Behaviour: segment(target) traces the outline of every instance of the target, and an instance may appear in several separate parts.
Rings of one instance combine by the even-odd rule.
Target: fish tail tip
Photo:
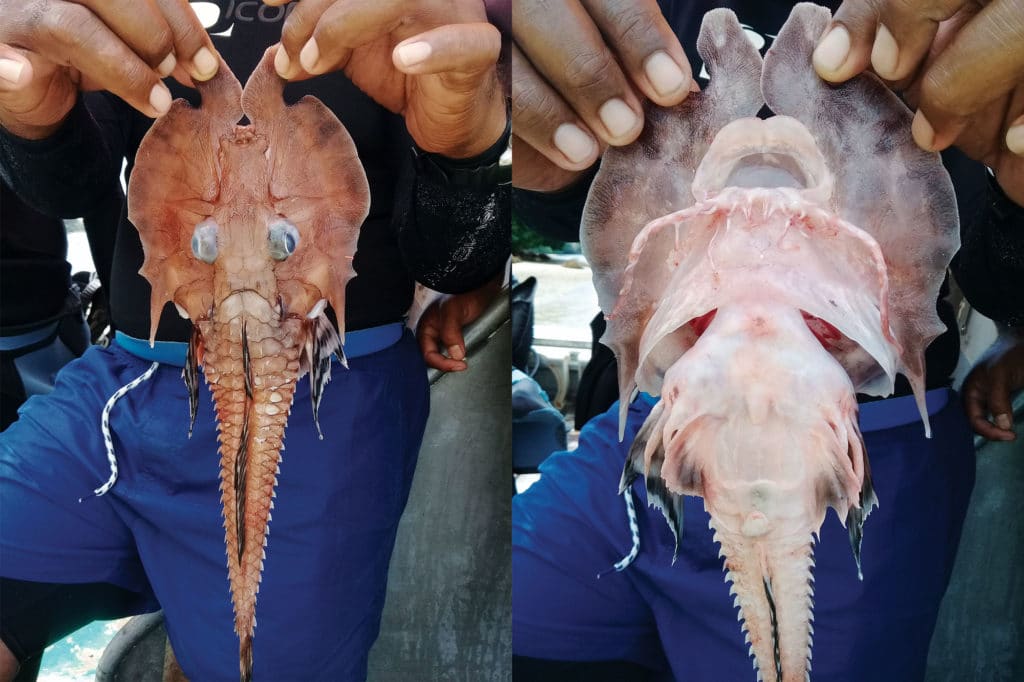
[[[251,682],[253,665],[252,654],[252,635],[244,636],[240,639],[240,682]]]

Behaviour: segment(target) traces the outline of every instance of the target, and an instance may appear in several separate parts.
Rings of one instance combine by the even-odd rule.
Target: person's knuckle
[[[148,96],[148,91],[155,81],[152,71],[142,62],[135,59],[125,61],[118,66],[118,80],[126,85],[128,89],[134,92],[145,92]]]
[[[286,19],[282,29],[281,43],[290,52],[301,47],[300,42],[308,33],[308,25],[304,22],[301,12],[301,8],[295,11]]]
[[[205,30],[195,22],[186,19],[182,19],[174,23],[170,30],[169,39],[177,46],[187,51],[194,51],[198,50],[202,43],[205,34]],[[186,58],[192,55],[181,55]]]
[[[618,69],[609,52],[603,49],[584,49],[569,59],[565,64],[563,74],[565,85],[572,91],[585,95],[603,87],[607,83],[611,69]]]
[[[316,41],[322,53],[335,47],[340,47],[340,36],[343,29],[342,22],[328,18],[325,18],[317,23],[313,31],[312,36]]]
[[[147,37],[146,46],[146,50],[149,56],[156,59],[158,63],[174,48],[174,38],[170,27],[165,24],[161,26],[154,29],[149,33],[152,37]]]
[[[956,114],[966,113],[965,103],[953,87],[954,75],[949,67],[936,62],[923,76],[921,86],[920,102],[923,107],[931,107],[947,113]]]
[[[654,38],[660,36],[659,26],[655,18],[647,8],[629,3],[627,3],[613,10],[610,16],[611,23],[615,28],[615,36],[617,40],[617,47],[620,51],[629,50],[636,46],[646,45]]]
[[[98,29],[96,22],[92,21],[91,12],[81,6],[72,4],[64,4],[44,13],[35,21],[35,26],[41,39],[52,44],[66,44],[79,47],[93,37]]]
[[[16,39],[24,42],[30,41],[37,35],[39,27],[47,12],[42,0],[29,0],[14,7],[3,7],[4,20],[0,22],[0,37],[6,42]],[[34,46],[30,42],[24,46],[30,48]]]
[[[514,127],[523,130],[542,129],[551,125],[557,117],[559,108],[550,93],[534,77],[513,76],[512,114]]]

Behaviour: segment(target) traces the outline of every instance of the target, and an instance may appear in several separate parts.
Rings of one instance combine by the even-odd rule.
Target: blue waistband
[[[56,321],[37,329],[17,335],[0,336],[0,351],[5,351],[16,350],[39,342],[56,333],[60,321]]]
[[[862,403],[859,407],[859,419],[861,428],[863,432],[882,430],[917,422],[921,419],[914,396],[909,395],[896,398],[885,399],[867,403]],[[928,416],[934,415],[945,408],[949,401],[953,389],[945,388],[939,388],[928,391],[925,395]]]
[[[913,395],[909,395],[859,404],[859,423],[862,432],[877,431],[919,422],[921,418]],[[949,387],[929,390],[925,395],[928,416],[934,415],[946,407],[953,392]],[[653,405],[658,399],[642,392],[641,397]]]
[[[401,338],[405,326],[401,321],[388,324],[347,332],[344,347],[346,357],[350,359],[371,354],[391,346]],[[129,353],[149,362],[153,361],[184,368],[188,344],[184,342],[157,341],[152,348],[147,340],[135,338],[118,331],[115,335],[115,342]]]

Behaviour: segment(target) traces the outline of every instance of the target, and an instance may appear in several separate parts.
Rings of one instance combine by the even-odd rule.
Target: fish
[[[369,210],[369,185],[352,139],[337,117],[317,99],[308,95],[289,107],[283,99],[284,82],[273,69],[274,48],[269,48],[243,88],[223,60],[215,78],[197,85],[202,101],[197,109],[180,99],[151,127],[140,144],[128,187],[128,216],[139,232],[145,256],[140,272],[152,286],[150,344],[154,341],[161,315],[168,302],[193,325],[183,375],[189,396],[191,425],[196,421],[200,370],[212,393],[219,435],[219,472],[229,586],[239,644],[240,680],[251,681],[256,607],[287,423],[298,379],[309,372],[315,426],[321,439],[318,411],[335,352],[343,361],[345,290],[351,277],[360,227]],[[336,314],[337,328],[328,315],[328,304]]]
[[[811,53],[830,22],[830,10],[805,2],[795,6],[763,59],[729,9],[715,9],[704,16],[697,46],[711,77],[707,87],[673,108],[648,107],[646,128],[634,144],[606,151],[588,196],[581,226],[582,244],[608,325],[601,341],[617,355],[620,398],[619,440],[623,440],[626,411],[637,390],[661,397],[628,449],[619,492],[640,478],[645,482],[649,504],[662,511],[678,542],[683,530],[683,496],[702,496],[758,680],[785,682],[810,679],[813,634],[814,547],[829,506],[847,528],[858,576],[865,520],[878,502],[858,418],[857,394],[890,396],[899,372],[909,379],[929,438],[923,351],[944,329],[934,307],[948,265],[960,244],[954,188],[937,155],[917,148],[911,136],[911,111],[871,73],[837,86],[822,82],[811,65]]]

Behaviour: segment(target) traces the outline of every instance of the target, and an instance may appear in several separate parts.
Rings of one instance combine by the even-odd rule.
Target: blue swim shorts
[[[219,491],[216,430],[210,393],[200,381],[199,410],[192,438],[188,440],[188,398],[180,367],[161,363],[152,376],[117,400],[109,416],[118,473],[116,482],[103,497],[91,493],[112,475],[100,427],[101,411],[112,395],[144,373],[152,364],[115,344],[108,349],[94,348],[60,372],[54,392],[27,401],[17,422],[0,435],[0,574],[8,578],[55,583],[108,582],[149,596],[152,608],[163,607],[169,637],[183,671],[192,681],[238,681],[238,641],[233,629]],[[428,412],[429,391],[424,364],[412,335],[406,331],[397,342],[379,351],[350,359],[347,371],[336,361],[318,413],[325,440],[318,440],[313,422],[308,377],[299,382],[287,431],[256,614],[254,673],[255,680],[365,680],[368,650],[378,634],[389,563],[400,517],[408,496]]]
[[[566,661],[630,661],[660,671],[660,679],[699,682],[754,680],[751,663],[701,499],[686,497],[679,559],[672,565],[673,537],[660,512],[648,507],[642,479],[633,485],[640,532],[640,552],[635,562],[620,572],[608,571],[632,546],[623,497],[616,494],[628,448],[655,401],[643,395],[630,407],[624,443],[617,442],[617,403],[582,429],[578,450],[554,454],[541,467],[541,479],[513,502],[513,652],[519,656]],[[861,424],[880,506],[866,520],[862,550],[863,582],[859,580],[847,533],[832,512],[826,517],[816,549],[813,678],[838,682],[912,682],[923,679],[929,643],[953,564],[974,480],[974,442],[955,393],[944,388],[928,393],[933,438],[926,439],[911,396],[861,405]]]

